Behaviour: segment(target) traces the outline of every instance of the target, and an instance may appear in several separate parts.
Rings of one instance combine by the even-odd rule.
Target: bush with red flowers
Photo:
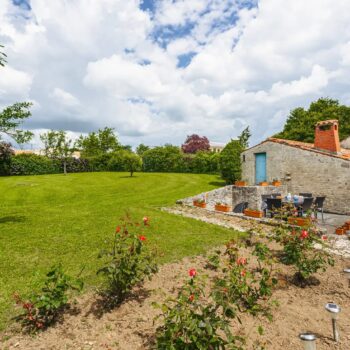
[[[157,328],[156,335],[156,349],[171,349],[175,350],[192,349],[223,349],[242,350],[243,338],[232,334],[229,324],[229,318],[223,314],[222,306],[214,302],[211,296],[207,296],[204,290],[204,281],[199,278],[195,269],[189,271],[189,279],[180,290],[177,297],[170,299],[163,305],[153,304],[157,307],[161,309],[163,313],[157,317],[164,320],[163,324]],[[235,314],[230,314],[231,318],[235,317]]]
[[[272,288],[278,281],[273,277],[272,260],[263,259],[265,260],[259,263],[259,269],[249,269],[247,265],[249,261],[244,257],[238,257],[235,262],[230,261],[226,262],[226,266],[223,270],[223,275],[215,279],[215,283],[213,295],[217,303],[222,305],[226,313],[246,312],[253,315],[262,314],[270,319],[271,317],[269,300],[272,294]]]
[[[71,290],[81,291],[83,287],[83,282],[79,279],[75,279],[65,274],[60,264],[52,267],[47,274],[47,278],[41,292],[34,295],[27,301],[25,301],[17,294],[14,295],[15,303],[23,308],[23,313],[16,317],[17,321],[21,322],[24,328],[29,331],[42,330],[55,323],[69,305],[68,300],[68,292]]]
[[[325,249],[325,242],[327,238],[325,235],[320,237],[314,225],[307,228],[300,228],[296,227],[291,229],[281,228],[276,229],[274,239],[283,246],[283,253],[281,259],[282,262],[287,265],[293,265],[296,270],[294,277],[294,282],[299,285],[304,286],[309,282],[313,274],[320,270],[325,271],[328,265],[334,266],[334,260]]]
[[[151,229],[148,216],[143,218],[143,224],[133,221],[127,214],[121,225],[117,226],[115,234],[109,243],[109,248],[100,252],[99,256],[103,261],[103,267],[100,268],[97,273],[103,275],[105,279],[105,284],[101,293],[106,299],[108,306],[112,307],[122,302],[131,291],[133,287],[141,284],[147,276],[148,278],[158,270],[157,265],[154,260],[154,254],[151,254],[147,246],[147,236],[146,231]]]

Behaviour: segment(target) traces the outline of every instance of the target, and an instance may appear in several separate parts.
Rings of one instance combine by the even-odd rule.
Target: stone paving
[[[202,209],[187,205],[178,205],[168,208],[163,208],[161,209],[170,213],[187,217],[232,229],[243,232],[251,230],[253,231],[257,229],[257,225],[263,228],[265,232],[272,232],[275,222],[265,218],[261,219],[257,219],[249,218],[241,214],[232,213],[219,213],[212,209]],[[329,251],[337,255],[340,255],[347,258],[350,258],[350,239],[345,235],[339,236],[334,233],[336,228],[344,224],[344,222],[350,220],[350,216],[340,215],[325,213],[324,216],[324,221],[323,223],[320,216],[318,226],[327,233],[329,240]]]

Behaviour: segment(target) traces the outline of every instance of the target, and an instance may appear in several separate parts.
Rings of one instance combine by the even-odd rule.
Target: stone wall
[[[194,199],[205,199],[207,204],[207,208],[214,208],[215,204],[218,202],[226,203],[234,208],[238,204],[244,202],[248,202],[248,206],[252,209],[256,209],[260,210],[262,205],[262,195],[268,195],[280,193],[283,197],[287,194],[285,186],[278,187],[272,186],[253,186],[239,187],[230,185],[215,190],[202,193],[194,196],[179,200],[178,203],[188,204],[192,204]]]
[[[310,192],[315,196],[326,196],[325,207],[326,211],[342,214],[350,214],[350,161],[334,157],[281,144],[272,142],[266,142],[245,151],[242,155],[242,179],[248,182],[248,184],[254,184],[255,180],[255,153],[266,152],[267,170],[267,181],[271,181],[279,178],[286,187],[287,192],[294,194],[305,192]]]

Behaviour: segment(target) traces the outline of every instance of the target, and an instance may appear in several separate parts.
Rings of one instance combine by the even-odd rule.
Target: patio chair
[[[282,201],[281,199],[273,198],[267,198],[266,201],[267,207],[265,210],[265,214],[266,218],[268,213],[269,213],[271,218],[273,218],[277,211],[282,208]]]
[[[234,207],[233,212],[236,213],[243,213],[246,208],[248,208],[248,202],[243,202],[238,204]]]
[[[322,218],[322,220],[323,224],[324,222],[324,213],[323,208],[324,202],[326,198],[325,196],[319,196],[321,197],[316,197],[314,203],[314,213],[316,218],[317,218],[317,214],[320,210]]]
[[[306,197],[312,197],[312,193],[299,193],[299,196]]]
[[[299,206],[298,207],[298,212],[299,216],[303,216],[308,210],[312,209],[312,207],[314,199],[313,197],[304,197],[304,202]]]

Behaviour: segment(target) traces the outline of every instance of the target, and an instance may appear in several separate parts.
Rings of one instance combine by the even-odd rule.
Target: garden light
[[[316,350],[316,337],[314,334],[310,333],[301,333],[299,336],[303,344],[304,348],[304,350]]]
[[[350,268],[345,268],[343,271],[345,275],[348,279],[349,283],[349,288],[350,286]]]
[[[325,305],[325,309],[331,314],[332,319],[333,337],[334,341],[338,342],[339,340],[339,334],[337,328],[336,321],[341,310],[341,308],[336,304],[332,303],[328,303]]]

